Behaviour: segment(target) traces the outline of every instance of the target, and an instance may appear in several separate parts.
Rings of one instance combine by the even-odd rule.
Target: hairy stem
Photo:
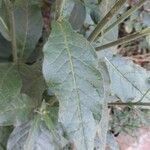
[[[17,55],[17,51],[16,36],[15,22],[14,13],[14,8],[12,7],[14,7],[11,1],[9,0],[5,0],[5,2],[4,0],[5,4],[9,17],[10,32],[11,38],[12,48],[13,62],[16,63],[17,63],[18,58]]]
[[[138,1],[140,2],[138,3],[126,12],[113,23],[105,29],[104,29],[102,33],[99,34],[99,36],[101,36],[108,32],[114,27],[117,25],[118,25],[127,18],[141,7],[146,1],[147,0],[140,0],[142,1]]]
[[[56,0],[55,4],[55,8],[56,14],[55,18],[58,19],[61,17],[64,5],[65,4],[65,0]]]
[[[95,48],[96,50],[97,51],[109,48],[113,46],[125,44],[135,40],[142,37],[147,35],[150,34],[150,28],[146,28],[146,29],[141,30],[143,31],[133,33],[133,34],[126,36],[117,40],[101,46]]]
[[[93,42],[101,32],[102,30],[105,26],[111,19],[118,11],[123,5],[126,1],[127,0],[118,0],[115,4],[111,9],[105,16],[98,24],[92,33],[89,35],[88,40],[91,42]]]

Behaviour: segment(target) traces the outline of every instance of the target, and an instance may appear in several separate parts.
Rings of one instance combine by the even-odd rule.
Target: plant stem
[[[63,9],[65,2],[65,0],[56,0],[55,5],[56,17],[55,15],[56,20],[60,18],[62,14]]]
[[[118,105],[123,106],[150,106],[150,103],[146,102],[148,103],[136,102],[123,103],[121,102],[114,102],[112,103],[108,103],[108,106],[120,106]]]
[[[105,26],[118,11],[123,5],[126,1],[127,0],[118,0],[115,4],[111,9],[105,16],[98,24],[92,33],[89,35],[88,40],[91,42],[93,42],[97,37]]]
[[[147,0],[140,0],[142,1],[138,1],[140,2],[138,3],[126,12],[113,23],[105,29],[103,30],[103,34],[107,33],[109,31],[114,27],[119,24],[132,14],[142,6],[146,1]],[[100,32],[99,36],[103,35],[101,33]]]
[[[95,48],[96,50],[97,51],[109,48],[113,46],[125,44],[129,42],[133,41],[137,39],[147,35],[150,34],[150,28],[146,28],[146,29],[141,30],[143,31],[133,33],[133,34],[126,36],[117,40],[101,46]]]
[[[3,1],[5,2],[5,4],[9,17],[10,32],[11,36],[12,49],[13,61],[15,64],[17,63],[18,59],[17,55],[17,51],[16,36],[15,22],[14,15],[14,11],[13,4],[8,0]]]

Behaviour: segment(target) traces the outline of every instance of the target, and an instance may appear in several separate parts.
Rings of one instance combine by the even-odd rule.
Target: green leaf
[[[47,130],[49,129],[45,126],[44,119],[45,113],[41,114],[37,114],[39,115],[35,116],[35,119],[30,122],[17,127],[14,130],[10,136],[7,147],[8,150],[36,150],[34,149],[43,150],[58,150],[62,149],[63,143],[65,147],[66,142],[61,140],[65,138],[63,138],[62,135],[63,132],[59,133],[60,127],[59,128],[55,133],[51,130]],[[56,124],[55,128],[57,126]]]
[[[19,73],[16,69],[16,66],[10,63],[1,63],[0,66],[0,78],[1,76],[0,81],[0,103],[1,103],[6,100],[9,99],[10,99],[15,96],[19,94],[20,92],[20,91],[22,84]]]
[[[23,82],[23,84],[21,92],[26,94],[36,101],[37,102],[41,102],[42,98],[42,95],[45,90],[46,90],[46,86],[45,81],[43,77],[41,65],[39,63],[35,63],[35,64],[28,66],[30,65],[20,64],[19,69],[20,74]]]
[[[16,32],[17,44],[18,52],[21,58],[27,58],[30,56],[34,49],[38,41],[41,36],[42,30],[42,24],[43,24],[42,20],[41,9],[36,5],[31,5],[30,0],[23,0],[20,2],[17,1],[15,4],[15,8],[14,12],[15,20]]]
[[[86,39],[73,31],[68,22],[63,20],[59,22],[54,22],[52,26],[52,31],[50,36],[47,42],[44,46],[43,53],[44,51],[43,72],[44,76],[48,86],[51,90],[57,97],[59,101],[59,120],[63,125],[66,130],[69,137],[73,143],[76,149],[89,150],[94,149],[94,139],[96,132],[96,126],[92,111],[94,111],[97,107],[100,112],[100,108],[98,104],[102,103],[103,91],[103,87],[102,80],[100,72],[96,68],[98,61],[95,52],[93,48]]]
[[[32,116],[33,112],[34,107],[35,109],[35,105],[34,103],[27,95],[23,94],[21,95],[17,95],[14,97],[13,97],[3,100],[0,101],[0,125],[5,126],[11,125],[15,125],[15,126],[19,125],[24,122],[28,121]]]

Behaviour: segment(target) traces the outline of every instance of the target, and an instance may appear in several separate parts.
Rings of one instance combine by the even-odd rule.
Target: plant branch
[[[150,34],[150,28],[147,28],[140,31],[141,32],[136,32],[130,35],[124,37],[117,40],[101,46],[95,48],[96,50],[97,51],[98,51],[112,47],[118,45],[120,45],[128,43],[137,39],[145,36],[149,34]]]
[[[118,11],[123,5],[126,1],[127,0],[118,0],[115,4],[111,9],[105,16],[98,24],[92,33],[89,35],[88,40],[91,42],[93,42],[101,32],[102,30],[105,26],[112,18],[116,13],[117,11],[118,13]]]
[[[14,15],[14,7],[11,1],[7,0],[3,1],[5,2],[5,4],[9,17],[10,30],[11,38],[12,47],[13,61],[15,63],[17,63],[18,58],[17,55],[17,51],[16,36],[15,22]]]
[[[118,102],[111,102],[113,103],[108,103],[108,106],[150,106],[150,103],[146,102],[148,103],[138,102],[130,102],[126,103]]]
[[[147,0],[140,0],[142,1],[138,1],[140,2],[138,3],[126,12],[113,23],[105,29],[104,29],[102,33],[99,34],[100,37],[103,33],[103,35],[109,31],[114,27],[119,24],[132,14],[140,8],[146,1]]]

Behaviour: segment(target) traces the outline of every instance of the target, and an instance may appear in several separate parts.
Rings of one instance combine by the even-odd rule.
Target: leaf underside
[[[103,92],[103,88],[101,74],[96,68],[98,61],[96,55],[92,46],[83,37],[76,33],[74,33],[68,22],[63,20],[59,22],[54,22],[52,26],[52,31],[47,43],[45,45],[43,51],[44,51],[43,72],[45,78],[48,86],[56,95],[59,101],[59,120],[65,128],[67,132],[68,137],[72,140],[73,144],[76,149],[89,150],[94,149],[94,140],[96,132],[96,126],[94,118],[93,113],[100,113],[100,108],[98,104],[102,103]]]

